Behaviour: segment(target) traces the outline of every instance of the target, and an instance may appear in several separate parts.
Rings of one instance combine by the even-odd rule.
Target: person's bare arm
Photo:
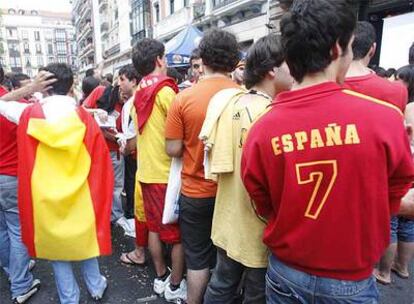
[[[36,92],[44,91],[50,89],[50,85],[56,81],[51,72],[41,71],[36,77],[33,81],[22,87],[7,94],[3,95],[0,99],[6,101],[14,101],[19,100],[26,96],[30,95]]]
[[[400,209],[398,215],[401,216],[412,219],[414,219],[414,189],[410,189],[406,195],[402,198],[401,203]]]

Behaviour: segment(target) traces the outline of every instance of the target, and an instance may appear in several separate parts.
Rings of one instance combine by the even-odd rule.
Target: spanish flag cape
[[[107,146],[99,128],[90,115],[81,107],[56,122],[47,122],[40,103],[29,107],[23,112],[18,129],[18,155],[19,159],[18,174],[18,200],[23,243],[27,246],[30,256],[44,259],[74,261],[87,259],[101,255],[111,255],[110,217],[114,179],[112,166]]]
[[[140,81],[138,89],[135,93],[134,100],[134,106],[136,110],[137,119],[138,123],[137,127],[139,134],[142,134],[143,129],[146,123],[152,112],[153,107],[155,103],[155,99],[159,91],[166,86],[171,87],[177,94],[179,90],[177,86],[173,79],[169,77],[162,75],[147,75]]]

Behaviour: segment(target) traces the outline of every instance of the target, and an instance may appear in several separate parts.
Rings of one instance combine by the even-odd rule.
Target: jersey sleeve
[[[163,87],[158,93],[156,97],[156,101],[160,106],[164,112],[166,116],[176,96],[176,94],[173,89],[172,89],[169,87]]]
[[[270,201],[269,190],[267,186],[266,175],[264,170],[265,166],[262,161],[263,159],[261,149],[261,145],[258,139],[259,128],[253,124],[243,148],[241,163],[241,177],[244,185],[251,198],[255,204],[257,213],[264,218],[268,218],[272,212],[272,208]]]
[[[179,95],[178,95],[172,105],[168,112],[166,123],[165,133],[165,137],[168,139],[183,139],[184,137],[184,127],[182,114],[181,107],[181,103]]]

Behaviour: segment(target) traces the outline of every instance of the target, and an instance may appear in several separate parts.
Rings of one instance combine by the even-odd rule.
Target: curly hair
[[[282,46],[280,41],[280,37],[275,34],[270,34],[266,36],[259,39],[249,50],[246,57],[246,64],[244,74],[244,79],[246,87],[249,89],[262,81],[266,77],[267,73],[275,67],[279,67],[284,61],[284,54]]]
[[[223,72],[228,73],[233,71],[236,67],[240,59],[239,45],[238,44],[235,36],[228,32],[222,30],[216,29],[212,29],[207,32],[202,39],[199,45],[200,56],[202,60],[204,65],[211,69],[215,72]]]
[[[157,40],[149,38],[144,38],[136,43],[132,51],[132,58],[133,64],[139,75],[146,76],[152,72],[153,72],[156,66],[156,62],[157,58],[162,58],[165,53],[165,48],[163,44]]]
[[[414,64],[409,64],[411,65],[404,66],[397,70],[396,75],[397,73],[397,78],[403,81],[407,88],[408,92],[408,101],[409,103],[414,102]]]
[[[297,82],[301,82],[306,74],[320,72],[324,70],[333,61],[331,50],[337,41],[342,49],[346,54],[347,46],[352,37],[356,24],[356,16],[353,8],[349,0],[295,0],[290,10],[281,20],[281,27],[282,41],[286,54],[286,61],[289,67],[291,74]]]

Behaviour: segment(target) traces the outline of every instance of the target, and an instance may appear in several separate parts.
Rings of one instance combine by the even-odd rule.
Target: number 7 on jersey
[[[313,186],[312,193],[307,203],[307,207],[304,216],[315,220],[317,219],[325,204],[336,180],[337,176],[337,160],[324,160],[322,161],[318,161],[296,164],[296,174],[298,185],[308,186],[306,185]]]

